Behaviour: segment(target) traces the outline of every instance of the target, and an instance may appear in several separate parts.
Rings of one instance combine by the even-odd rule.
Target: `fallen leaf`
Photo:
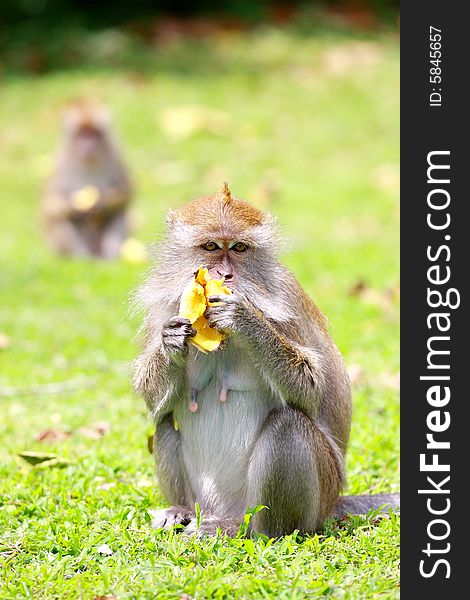
[[[167,137],[174,140],[181,140],[186,139],[197,133],[206,132],[218,135],[222,135],[227,132],[229,122],[229,118],[227,114],[223,112],[214,110],[201,106],[174,106],[165,109],[159,114],[158,119],[161,128]]]
[[[78,433],[88,438],[96,440],[100,439],[110,432],[110,424],[106,422],[97,422],[92,425],[87,427],[83,427],[78,430]]]
[[[57,458],[57,454],[52,454],[36,452],[32,451],[25,451],[18,454],[21,458],[30,464],[35,465],[39,463],[51,460]]]
[[[79,428],[78,433],[81,435],[90,439],[96,440],[100,439],[104,436],[94,429],[86,427],[81,427],[83,428]]]
[[[25,451],[18,454],[18,456],[31,465],[38,469],[44,469],[53,467],[57,467],[62,468],[67,466],[71,464],[71,461],[57,456],[58,455],[52,454],[42,453],[29,451]]]
[[[100,554],[104,555],[109,556],[113,555],[113,551],[111,549],[107,544],[103,544],[97,548],[97,552]]]
[[[367,289],[367,285],[365,281],[361,279],[359,279],[349,290],[349,295],[352,296],[360,296],[362,292],[366,289]]]
[[[390,309],[393,305],[394,300],[399,298],[399,289],[391,288],[383,290],[378,290],[368,286],[364,280],[360,279],[349,289],[349,295],[351,296],[360,298],[366,304],[379,307],[383,309]]]
[[[97,431],[103,436],[107,434],[111,431],[111,425],[107,422],[103,421],[99,421],[95,423],[94,422],[93,428]]]
[[[40,463],[36,465],[35,466],[36,469],[43,469],[55,467],[62,468],[66,467],[73,463],[69,460],[58,457]]]
[[[36,435],[35,440],[41,442],[48,442],[63,441],[71,437],[71,432],[62,430],[53,429],[49,428],[44,430],[40,432]]]
[[[106,595],[95,596],[94,595],[93,600],[118,600],[117,596],[116,596],[112,594],[104,594]]]

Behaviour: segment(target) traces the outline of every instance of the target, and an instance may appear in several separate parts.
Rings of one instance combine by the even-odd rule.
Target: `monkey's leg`
[[[154,451],[157,479],[162,493],[173,506],[169,508],[152,511],[154,519],[152,524],[156,528],[168,528],[176,524],[187,525],[194,516],[194,510],[189,508],[189,501],[181,459],[180,437],[173,425],[173,416],[168,414],[157,428],[154,435]]]
[[[251,508],[261,504],[268,507],[255,515],[252,524],[254,530],[273,537],[290,533],[296,529],[312,533],[320,527],[338,497],[343,481],[343,461],[340,453],[322,427],[298,410],[288,407],[271,411],[264,424],[252,453],[248,474],[248,483],[247,506]]]
[[[75,224],[66,220],[57,220],[48,224],[47,230],[49,243],[55,251],[60,254],[81,257],[92,256],[92,251],[87,241]]]
[[[119,255],[121,247],[128,234],[128,226],[126,216],[123,214],[118,214],[103,227],[100,248],[100,256],[107,259],[115,258]]]

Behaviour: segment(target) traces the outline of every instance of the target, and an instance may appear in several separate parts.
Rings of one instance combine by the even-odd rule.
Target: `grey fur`
[[[365,514],[370,510],[378,510],[376,509],[387,510],[388,508],[397,509],[400,505],[400,493],[391,493],[389,494],[359,495],[353,496],[343,496],[338,499],[331,513],[332,517],[336,518],[344,516],[348,514]]]

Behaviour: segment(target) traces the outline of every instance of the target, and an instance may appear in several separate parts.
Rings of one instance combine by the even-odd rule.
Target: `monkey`
[[[118,257],[123,241],[128,237],[129,227],[126,211],[132,195],[130,178],[119,148],[112,134],[110,112],[100,105],[85,101],[72,104],[65,110],[63,121],[63,138],[53,174],[46,187],[42,205],[42,218],[49,243],[58,254],[79,257],[98,257],[108,259]]]
[[[214,534],[219,528],[228,535],[235,535],[247,508],[267,506],[252,517],[251,530],[273,537],[293,532],[314,533],[330,515],[339,517],[347,512],[364,512],[385,503],[395,506],[399,499],[393,495],[338,498],[345,483],[345,457],[351,426],[351,388],[344,361],[328,332],[328,321],[277,256],[280,243],[275,218],[232,195],[226,183],[220,192],[196,199],[168,214],[166,235],[158,250],[159,261],[137,293],[137,300],[144,309],[142,351],[134,363],[134,388],[144,399],[155,422],[154,451],[156,475],[161,491],[172,506],[155,512],[154,527],[184,526],[188,534],[196,533],[195,505],[197,501],[203,516],[197,535]],[[204,354],[189,343],[195,331],[189,320],[178,316],[178,305],[183,289],[200,265],[204,265],[212,277],[221,278],[232,294],[211,296],[205,315],[211,325],[228,336],[220,350]]]

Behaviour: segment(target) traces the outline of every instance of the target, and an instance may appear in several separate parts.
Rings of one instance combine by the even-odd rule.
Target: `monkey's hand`
[[[246,317],[252,306],[245,297],[235,292],[229,295],[215,295],[209,296],[208,300],[210,305],[205,313],[209,326],[217,329],[222,332],[229,332],[236,331],[239,327],[240,321]]]
[[[189,320],[179,316],[175,316],[168,320],[163,327],[162,336],[163,347],[166,352],[171,353],[183,352],[187,347],[188,338],[195,336],[197,332],[196,331]]]
[[[210,326],[229,333],[239,334],[251,353],[255,363],[262,369],[273,386],[278,389],[284,399],[290,404],[309,414],[310,407],[317,396],[317,390],[324,387],[324,371],[320,354],[312,348],[302,346],[291,340],[284,334],[279,332],[275,325],[267,319],[263,313],[245,297],[233,292],[231,295],[215,295],[208,298],[210,304],[215,303],[207,309],[205,314]]]

